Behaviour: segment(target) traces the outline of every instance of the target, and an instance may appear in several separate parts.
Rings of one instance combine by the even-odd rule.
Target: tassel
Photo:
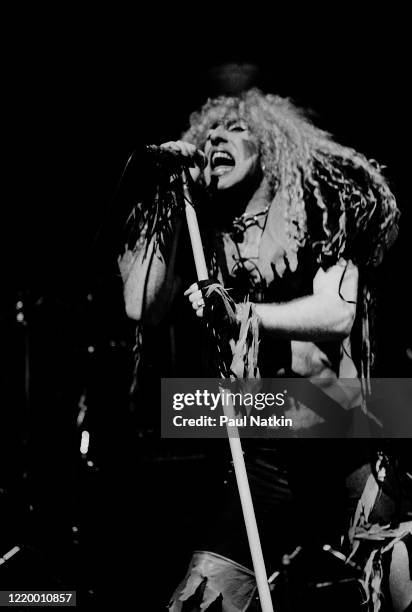
[[[240,327],[237,341],[234,345],[232,351],[233,357],[230,369],[233,377],[238,378],[260,378],[260,374],[258,366],[259,332],[259,321],[254,306],[251,302],[247,301],[239,309],[239,317]]]
[[[206,323],[211,330],[217,345],[217,366],[222,376],[233,379],[260,378],[258,363],[259,339],[259,323],[254,304],[248,301],[240,305],[236,306],[226,289],[219,283],[213,283],[205,288],[205,302],[210,305],[205,309]]]

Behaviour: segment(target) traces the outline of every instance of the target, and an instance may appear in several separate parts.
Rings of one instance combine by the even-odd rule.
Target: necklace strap
[[[245,212],[241,215],[233,220],[233,223],[239,223],[243,221],[244,222],[248,217],[252,217],[253,220],[256,220],[258,216],[266,215],[268,211],[270,206],[268,204],[263,210],[255,212],[254,211],[250,212]]]
[[[269,210],[269,204],[263,210],[256,212],[245,212],[240,216],[235,218],[232,223],[233,229],[232,233],[234,239],[238,242],[242,242],[244,232],[250,227],[254,225],[258,224],[260,218],[267,215]]]

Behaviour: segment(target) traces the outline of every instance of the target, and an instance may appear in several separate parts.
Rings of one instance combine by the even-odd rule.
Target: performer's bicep
[[[326,270],[319,268],[314,278],[313,285],[313,294],[329,293],[339,297],[346,302],[356,304],[358,285],[358,268],[353,262],[340,259],[336,265],[332,266]]]

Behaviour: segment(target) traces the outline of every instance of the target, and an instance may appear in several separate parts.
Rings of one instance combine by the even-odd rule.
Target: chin
[[[219,177],[218,176],[218,180],[216,184],[216,188],[219,190],[223,190],[231,188],[238,184],[239,182],[238,178],[236,176],[232,176],[229,174],[227,175],[223,175]]]
[[[231,181],[225,181],[219,180],[216,186],[216,189],[220,191],[223,191],[231,188],[236,184]]]

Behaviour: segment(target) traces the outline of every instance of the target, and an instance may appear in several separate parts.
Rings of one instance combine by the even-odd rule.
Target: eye
[[[244,121],[238,120],[240,121],[236,121],[229,123],[227,127],[228,131],[242,132],[248,130],[248,127]]]

